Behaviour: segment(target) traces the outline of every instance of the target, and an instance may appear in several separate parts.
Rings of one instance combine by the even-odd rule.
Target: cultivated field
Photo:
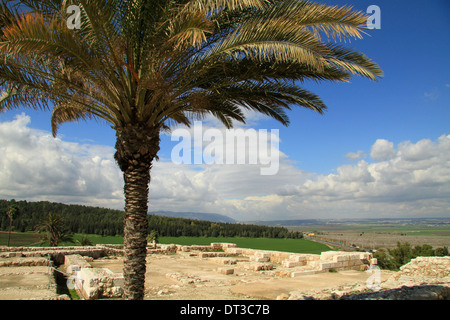
[[[298,253],[304,253],[319,254],[324,251],[331,250],[327,245],[304,239],[285,239],[263,238],[227,237],[159,237],[159,243],[168,244],[191,245],[208,245],[216,242],[235,243],[238,247],[245,248],[271,250]],[[11,246],[39,246],[41,240],[40,236],[34,233],[13,233],[11,235]],[[84,236],[87,236],[93,244],[123,244],[123,237],[119,236],[108,236],[92,235],[74,234],[74,241],[79,240]],[[0,232],[0,245],[7,245],[8,232]],[[63,242],[60,246],[69,246],[76,245],[76,242]]]
[[[39,244],[41,240],[41,238],[38,234],[34,233],[27,233],[11,232],[10,245],[13,246],[34,246]],[[2,245],[6,246],[8,242],[8,239],[9,233],[0,231],[0,245]]]
[[[208,245],[211,243],[225,242],[226,243],[234,243],[241,248],[246,248],[268,250],[289,252],[298,253],[304,253],[319,254],[324,251],[330,250],[330,248],[323,244],[303,239],[285,239],[263,238],[224,237],[160,237],[160,243],[170,244],[191,245]]]
[[[298,231],[309,232],[315,234],[311,238],[330,241],[347,246],[357,246],[366,250],[384,248],[392,248],[396,247],[398,242],[402,243],[407,242],[414,246],[430,245],[435,248],[440,247],[450,247],[450,227],[444,226],[411,225],[403,226],[396,225],[391,227],[384,225],[374,225],[322,226],[294,227],[289,228]]]

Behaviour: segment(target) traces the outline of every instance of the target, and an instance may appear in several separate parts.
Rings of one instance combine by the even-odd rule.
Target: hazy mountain
[[[280,220],[260,221],[246,221],[243,223],[250,224],[258,225],[275,226],[293,226],[314,225],[318,225],[323,224],[323,221],[316,219],[305,219],[301,220]]]
[[[422,218],[364,218],[356,219],[352,218],[334,219],[313,219],[291,220],[282,220],[260,221],[249,221],[243,222],[249,224],[271,226],[312,226],[352,225],[387,225],[385,226],[394,225],[392,226],[399,225],[450,225],[450,218],[426,218],[420,217]]]
[[[202,220],[214,222],[232,223],[236,223],[236,220],[224,215],[212,213],[185,212],[158,211],[153,211],[155,212],[149,212],[149,214],[154,215],[170,217],[182,218],[198,220]]]

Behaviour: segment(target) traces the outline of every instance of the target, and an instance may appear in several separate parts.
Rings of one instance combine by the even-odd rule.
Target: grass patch
[[[209,245],[210,243],[219,242],[235,243],[238,247],[255,249],[279,251],[287,252],[300,253],[320,254],[321,252],[331,250],[325,245],[304,239],[286,239],[264,238],[254,238],[232,237],[160,237],[159,242],[166,244],[193,245]]]
[[[81,234],[77,233],[73,235],[74,242],[64,242],[59,245],[64,246],[71,246],[78,245],[77,241],[81,241],[82,237],[86,236],[93,244],[93,245],[100,244],[123,244],[123,237],[121,236],[104,236],[92,234]]]
[[[36,233],[30,232],[11,232],[10,246],[34,246],[38,245],[41,241],[41,236]],[[8,236],[9,232],[6,232],[0,231],[0,245],[5,246],[7,246],[8,242]]]
[[[330,250],[326,245],[304,239],[287,239],[265,238],[228,237],[159,237],[159,243],[168,244],[191,245],[208,245],[215,242],[220,242],[235,243],[238,247],[255,249],[281,251],[286,252],[319,254],[324,251]],[[90,234],[74,234],[74,242],[63,242],[58,246],[72,246],[77,245],[77,240],[79,241],[85,235],[94,245],[99,244],[123,244],[123,236],[105,236]],[[40,235],[33,233],[11,233],[11,246],[39,246],[41,238]],[[8,237],[8,232],[0,232],[0,245],[6,245]]]

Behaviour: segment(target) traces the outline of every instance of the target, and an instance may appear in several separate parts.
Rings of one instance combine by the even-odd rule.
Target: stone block
[[[288,259],[288,261],[292,261],[299,262],[306,264],[307,262],[307,256],[305,255],[290,255]]]
[[[325,251],[320,254],[320,260],[333,260],[335,256],[340,255],[342,255],[342,252],[338,251]]]
[[[81,255],[77,254],[72,254],[74,255],[65,255],[64,260],[64,266],[66,267],[66,271],[68,274],[72,274],[76,271],[80,271],[83,268],[91,268],[91,266]]]
[[[338,262],[345,262],[349,260],[351,258],[347,255],[336,255],[333,257],[333,261]]]
[[[295,271],[291,272],[291,277],[296,277],[306,275],[312,275],[318,273],[318,271],[316,270],[303,270],[299,271]]]
[[[319,265],[319,269],[322,270],[327,270],[333,268],[337,267],[336,266],[333,262],[321,262]]]
[[[294,267],[306,265],[306,262],[302,262],[292,261],[285,260],[282,262],[282,266],[288,268],[292,268]]]
[[[210,261],[221,264],[226,265],[233,265],[237,263],[237,259],[233,258],[221,257],[212,257],[214,258],[209,258]]]
[[[363,263],[360,259],[357,259],[353,260],[349,260],[348,266],[350,267],[359,266],[363,264]]]
[[[46,258],[42,257],[24,257],[22,258],[11,258],[0,261],[0,267],[11,267],[28,266],[32,267],[33,266],[44,266],[48,265],[48,261]]]
[[[211,247],[214,249],[221,249],[225,251],[226,249],[231,248],[236,248],[237,246],[236,244],[232,243],[211,243]]]
[[[217,269],[219,273],[227,275],[232,274],[234,273],[234,269],[232,268],[219,268]]]
[[[311,261],[319,261],[321,256],[320,255],[310,254],[311,255],[307,255],[306,258],[308,262]]]
[[[246,248],[242,248],[241,250],[241,254],[244,255],[249,256],[254,255],[255,250]]]
[[[270,259],[271,255],[271,252],[261,251],[255,251],[254,255],[258,257],[266,258]]]
[[[240,255],[242,254],[242,250],[241,248],[231,247],[227,247],[227,248],[223,250],[227,253],[231,253],[233,254]]]
[[[359,259],[360,258],[362,260],[369,260],[373,258],[373,254],[369,252],[363,252],[359,253],[360,255]]]
[[[269,262],[270,258],[268,257],[261,256],[257,256],[255,255],[250,257],[250,261],[257,262]]]
[[[332,268],[340,269],[342,268],[346,268],[348,266],[348,262],[346,261],[341,261],[339,262],[333,262],[333,266],[334,265]]]
[[[274,270],[274,275],[280,277],[291,277],[292,271],[290,270],[281,270],[277,269],[279,270]]]
[[[90,299],[107,298],[113,298],[122,297],[124,281],[123,274],[119,273],[114,273],[110,270],[106,268],[82,268],[77,274],[77,280],[80,284],[78,287],[81,292],[81,296],[85,299],[90,300]]]
[[[242,262],[237,264],[238,266],[248,270],[258,271],[265,270],[271,270],[273,269],[273,265],[268,263],[247,262]]]

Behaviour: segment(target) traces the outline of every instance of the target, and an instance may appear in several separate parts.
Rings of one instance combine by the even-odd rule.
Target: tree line
[[[43,201],[36,202],[18,201],[14,200],[0,200],[0,230],[5,231],[10,230],[10,224],[14,231],[22,232],[33,231],[46,219],[50,213],[60,215],[65,226],[71,233],[94,234],[108,236],[123,235],[123,211],[111,209]],[[149,223],[148,229],[149,233],[153,230],[161,236],[177,236],[234,237],[293,238],[302,238],[302,233],[289,231],[285,228],[234,223],[223,223],[190,219],[149,215],[148,219]],[[16,218],[11,221],[7,215],[8,209],[13,206],[18,207],[19,213]]]
[[[380,268],[385,269],[391,270],[398,271],[400,267],[410,262],[411,260],[420,256],[426,257],[433,256],[448,256],[449,254],[448,248],[444,246],[445,247],[434,248],[430,245],[425,244],[421,246],[419,245],[412,247],[410,243],[406,242],[402,243],[397,241],[397,247],[392,249],[383,249],[377,250],[374,254],[374,258],[377,258],[377,263]]]

